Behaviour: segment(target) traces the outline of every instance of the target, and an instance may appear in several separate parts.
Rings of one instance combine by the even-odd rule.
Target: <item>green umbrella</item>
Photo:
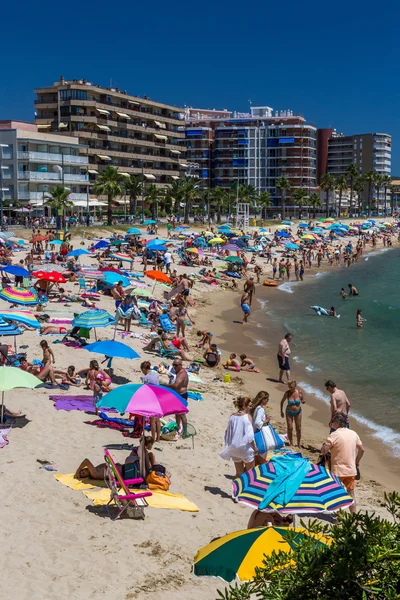
[[[225,259],[227,262],[236,263],[242,263],[243,261],[240,257],[234,256],[229,256]]]
[[[15,367],[0,367],[0,391],[2,392],[1,415],[1,423],[3,423],[4,415],[4,392],[17,388],[27,388],[32,389],[43,383],[38,378],[27,372]]]
[[[149,290],[144,288],[135,288],[137,289],[133,289],[130,293],[130,295],[137,296],[148,297],[152,297],[153,295],[152,291]]]

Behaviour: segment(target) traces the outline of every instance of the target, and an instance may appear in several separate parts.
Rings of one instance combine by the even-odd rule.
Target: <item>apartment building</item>
[[[190,109],[186,113],[185,143],[187,152],[187,163],[197,160],[197,173],[200,180],[202,178],[203,166],[206,159],[208,166],[206,185],[210,187],[218,186],[228,189],[235,183],[252,185],[259,191],[270,191],[273,202],[278,203],[279,197],[276,187],[277,180],[283,176],[287,177],[292,188],[305,188],[310,191],[316,184],[316,127],[308,122],[301,115],[295,115],[290,110],[278,112],[267,106],[251,107],[250,113],[244,113],[198,109]]]
[[[88,157],[86,153],[86,148],[80,146],[78,138],[71,136],[39,132],[36,124],[17,121],[0,121],[0,146],[1,178],[0,185],[3,189],[2,198],[11,204],[15,202],[28,207],[37,208],[42,207],[45,196],[50,193],[55,186],[60,185],[70,189],[69,199],[77,206],[87,206],[90,199],[89,193]]]
[[[318,155],[319,161],[318,170],[320,177],[325,173],[329,173],[335,176],[344,175],[349,164],[355,164],[360,175],[373,171],[381,175],[391,176],[391,151],[392,143],[391,136],[385,133],[373,133],[349,135],[338,134],[335,130],[318,130]],[[390,200],[388,191],[386,199],[384,197],[384,191],[373,189],[374,204],[382,206]],[[368,201],[368,190],[366,185],[363,201],[366,205]],[[331,136],[319,134],[320,132],[331,132]],[[322,163],[322,157],[326,157],[326,161]]]
[[[185,135],[183,128],[184,120],[183,109],[151,100],[150,98],[133,96],[117,88],[105,88],[91,83],[85,80],[65,80],[62,76],[59,81],[48,87],[34,89],[37,96],[35,102],[36,122],[40,131],[56,132],[60,135],[76,137],[80,144],[87,146],[85,152],[88,156],[90,181],[94,182],[99,171],[110,165],[118,168],[121,173],[141,175],[144,180],[164,188],[185,174],[186,168],[183,156],[185,149],[183,142]]]

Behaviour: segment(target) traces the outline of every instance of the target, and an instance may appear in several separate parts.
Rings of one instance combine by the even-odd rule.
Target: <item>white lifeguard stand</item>
[[[236,228],[244,231],[248,231],[249,227],[249,207],[250,207],[249,203],[241,202],[236,202]]]

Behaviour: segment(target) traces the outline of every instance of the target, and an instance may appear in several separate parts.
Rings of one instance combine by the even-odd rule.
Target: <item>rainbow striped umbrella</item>
[[[0,311],[0,318],[4,319],[8,321],[18,322],[28,326],[36,329],[40,329],[41,325],[32,313],[28,311],[24,311],[8,309]]]
[[[97,309],[92,309],[82,313],[75,318],[72,323],[72,326],[77,326],[88,329],[100,327],[105,327],[112,324],[115,324],[115,318],[111,315],[105,310]]]
[[[31,306],[38,304],[38,297],[36,293],[30,289],[26,289],[17,287],[7,287],[0,290],[0,298],[18,305]]]
[[[262,512],[276,511],[280,513],[293,513],[297,514],[315,512],[334,512],[348,507],[353,503],[353,499],[347,493],[340,481],[324,467],[318,465],[310,464],[310,468],[297,490],[288,503],[284,505],[271,501],[267,507],[263,508]],[[269,485],[276,479],[276,472],[273,459],[266,463],[251,469],[232,482],[232,494],[238,501],[257,509],[267,493]]]
[[[111,258],[115,258],[119,260],[133,263],[134,261],[134,260],[130,255],[116,252],[116,253],[109,254]]]

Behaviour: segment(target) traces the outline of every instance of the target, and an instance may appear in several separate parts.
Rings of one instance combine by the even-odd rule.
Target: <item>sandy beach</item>
[[[0,459],[3,548],[2,593],[16,600],[90,599],[105,598],[166,600],[191,598],[210,600],[226,583],[210,578],[194,578],[191,569],[195,552],[213,538],[246,527],[252,510],[231,500],[231,484],[234,468],[219,457],[228,419],[233,410],[233,400],[240,394],[253,395],[264,388],[271,394],[267,411],[278,431],[285,432],[285,422],[280,416],[279,404],[285,387],[270,380],[277,377],[276,351],[282,333],[273,328],[262,333],[267,343],[264,347],[257,346],[257,305],[248,325],[241,325],[240,296],[243,280],[237,292],[196,282],[191,295],[196,304],[190,311],[195,323],[188,331],[189,345],[194,349],[196,329],[210,328],[225,362],[230,352],[245,353],[254,359],[262,373],[231,373],[231,383],[223,383],[224,368],[200,369],[201,384],[195,386],[203,393],[203,401],[189,401],[188,421],[196,428],[193,450],[191,439],[156,443],[154,449],[157,459],[171,474],[171,492],[182,494],[199,508],[198,513],[147,507],[145,521],[126,519],[111,521],[102,507],[96,507],[81,491],[73,490],[57,481],[53,472],[43,469],[38,461],[50,461],[57,470],[55,474],[73,473],[85,456],[95,464],[103,462],[104,446],[108,447],[117,461],[123,462],[128,453],[122,446],[138,442],[118,432],[87,425],[97,417],[78,411],[57,411],[49,398],[51,389],[17,390],[6,393],[6,407],[26,413],[26,419],[18,420],[9,435],[9,444],[0,450]],[[362,478],[357,489],[358,508],[386,515],[381,505],[384,491],[400,490],[399,461],[387,456],[381,443],[371,436],[366,428],[356,427],[367,449],[362,463]],[[328,432],[329,410],[320,400],[308,394],[304,407],[303,432],[304,455],[315,461]],[[55,367],[65,369],[73,363],[78,370],[87,367],[91,358],[102,358],[84,350],[52,343],[56,337],[48,340],[55,354]],[[140,360],[114,359],[113,368],[118,382],[140,382]],[[35,331],[27,331],[18,340],[21,349],[28,353],[28,359],[41,358],[40,337]],[[134,348],[143,360],[147,359],[157,366],[162,360],[143,351],[144,339],[118,335],[117,339]],[[48,305],[47,311],[72,316],[75,306],[66,307],[59,303]],[[102,296],[98,306],[115,314],[112,298]],[[56,390],[56,395],[86,394],[91,397],[90,391],[72,388],[67,392]],[[97,331],[99,339],[112,338],[113,327]],[[259,298],[272,291],[257,285]],[[77,285],[68,282],[66,289],[77,292]],[[72,243],[77,249],[82,238],[74,237]],[[134,324],[132,331],[141,334],[145,331]],[[195,269],[177,266],[178,273]],[[24,254],[20,253],[12,260],[15,264]],[[192,350],[191,355],[198,358],[202,353]],[[156,288],[156,295],[160,300],[163,292]],[[96,263],[85,256],[81,262]],[[0,300],[1,308],[8,308],[8,304]],[[270,294],[272,303],[280,299]],[[21,235],[29,240],[28,230]],[[167,234],[160,229],[160,238]]]

